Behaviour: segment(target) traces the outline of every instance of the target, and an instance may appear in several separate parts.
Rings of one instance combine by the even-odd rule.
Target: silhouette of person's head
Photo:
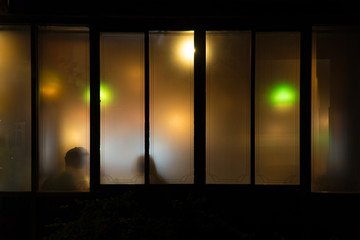
[[[86,159],[89,154],[85,148],[81,147],[76,147],[71,149],[66,153],[65,158],[66,169],[80,169],[85,167],[86,163]]]

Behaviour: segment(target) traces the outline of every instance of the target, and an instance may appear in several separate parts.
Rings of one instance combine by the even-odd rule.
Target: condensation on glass
[[[31,191],[31,78],[30,27],[24,26],[0,26],[0,191]]]
[[[206,35],[206,140],[206,183],[211,184],[250,184],[250,113],[251,105],[250,101],[251,61],[251,32],[223,31],[208,31]]]
[[[194,36],[193,31],[155,31],[149,33],[150,91],[150,183],[155,184],[171,183],[172,184],[193,183],[194,175],[193,171],[194,157],[194,118],[193,114],[194,80],[193,74],[194,54]]]
[[[360,76],[360,64],[359,60],[360,52],[360,28],[355,28],[315,27],[313,33],[312,79],[312,191],[317,192],[360,192],[360,165],[359,158],[360,154],[359,150],[360,134],[359,122],[360,112],[356,106],[359,102]]]
[[[264,33],[260,32],[256,34],[255,73],[255,184],[299,184],[299,94],[300,72],[300,33],[296,32],[270,32]]]
[[[38,64],[39,92],[39,178],[41,191],[88,191],[89,185],[89,67],[89,37],[88,28],[84,27],[57,27],[47,26],[39,28],[38,37]]]
[[[139,184],[144,183],[144,121],[144,33],[102,33],[100,39],[101,45],[101,80],[100,87],[101,109],[101,184]]]

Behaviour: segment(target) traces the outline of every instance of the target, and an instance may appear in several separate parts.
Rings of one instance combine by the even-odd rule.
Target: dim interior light
[[[320,120],[320,126],[324,129],[329,129],[329,117],[327,116],[323,116],[325,117],[321,117]]]
[[[43,83],[41,84],[40,91],[45,97],[50,98],[54,98],[58,96],[60,91],[61,85],[61,80],[59,76],[54,72],[50,71],[44,71],[40,76],[42,80]]]
[[[11,39],[8,33],[9,32],[6,32],[0,31],[0,69],[8,67],[10,60],[13,56],[15,54],[11,54],[13,51],[13,41],[11,41]]]

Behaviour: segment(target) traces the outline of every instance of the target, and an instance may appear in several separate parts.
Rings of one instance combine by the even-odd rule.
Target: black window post
[[[39,155],[38,132],[38,75],[38,29],[36,24],[32,24],[31,27],[31,91],[31,191],[32,199],[31,197],[32,205],[32,235],[32,239],[38,239],[38,228],[37,205],[37,193],[39,189]]]
[[[100,99],[100,34],[96,26],[97,25],[91,25],[90,28],[90,192],[97,190],[100,184]]]
[[[311,193],[311,126],[311,86],[312,78],[311,80],[312,42],[312,29],[311,25],[305,25],[301,33],[301,41],[300,64],[300,183],[306,193]]]
[[[149,105],[150,103],[149,99],[150,99],[149,74],[149,31],[145,31],[144,48],[145,60],[144,64],[145,72],[145,90],[144,88],[145,94],[145,130],[145,157],[144,161],[145,161],[144,165],[145,185],[151,184],[150,183],[150,152],[149,154],[150,148],[150,119],[149,121],[150,114],[149,109],[150,109]]]
[[[205,47],[206,39],[205,30],[201,28],[195,29],[194,36],[194,45],[195,49],[194,62],[194,184],[199,185],[204,185],[206,182],[206,45]]]

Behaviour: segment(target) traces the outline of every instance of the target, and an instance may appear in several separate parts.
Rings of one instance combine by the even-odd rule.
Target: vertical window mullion
[[[145,71],[145,89],[144,87],[145,95],[145,99],[144,97],[145,105],[145,162],[144,167],[145,181],[145,185],[148,185],[150,180],[149,176],[150,172],[150,166],[149,162],[150,156],[149,152],[150,142],[149,143],[150,137],[150,131],[149,116],[150,118],[149,111],[149,31],[146,31],[145,34],[144,48],[145,54],[145,61],[144,65]]]
[[[92,26],[90,29],[90,191],[94,191],[99,187],[100,183],[100,33],[96,27]]]
[[[39,132],[38,123],[38,109],[39,107],[38,102],[39,96],[38,92],[39,87],[38,76],[38,40],[37,35],[38,33],[36,24],[32,24],[31,27],[31,180],[32,202],[32,232],[31,234],[33,239],[38,239],[37,224],[38,220],[37,213],[38,215],[37,206],[37,193],[39,189],[39,145],[38,136]]]
[[[311,67],[312,39],[311,25],[307,28],[303,29],[301,35],[300,58],[300,128],[299,132],[300,144],[300,184],[307,192],[311,192],[311,96]]]
[[[38,127],[38,68],[38,42],[37,33],[38,35],[37,27],[34,23],[31,27],[31,154],[32,164],[31,162],[32,169],[31,184],[32,188],[32,192],[37,192],[39,189],[39,155],[38,132],[39,134]]]
[[[205,91],[206,87],[206,39],[205,31],[202,29],[196,29],[194,35],[194,44],[195,48],[194,65],[194,183],[198,185],[204,185],[206,181],[206,113],[206,95]]]
[[[250,123],[251,131],[250,136],[251,140],[250,149],[250,159],[251,185],[255,185],[255,35],[256,35],[255,31],[252,31],[251,34],[251,95],[250,99],[251,105],[251,118]]]

